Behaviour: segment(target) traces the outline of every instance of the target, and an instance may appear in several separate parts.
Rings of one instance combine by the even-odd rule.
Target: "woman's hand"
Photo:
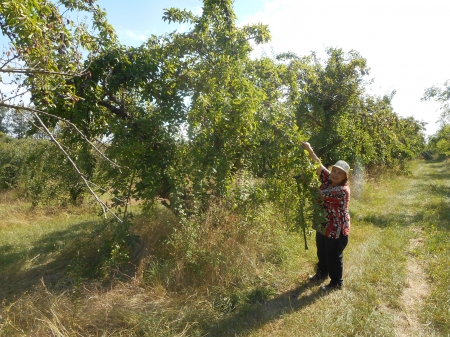
[[[306,150],[311,149],[311,145],[307,142],[302,142],[301,144],[303,148],[308,149]]]
[[[308,152],[312,160],[313,159],[315,158],[313,157],[316,157],[314,152],[310,144],[311,143],[306,142],[302,142],[301,144],[304,149]]]
[[[311,146],[308,142],[302,142],[301,144],[304,149],[308,152],[309,158],[319,164],[321,164],[320,165],[317,170],[317,172],[320,176],[321,171],[326,168],[322,165],[320,160],[314,152]]]

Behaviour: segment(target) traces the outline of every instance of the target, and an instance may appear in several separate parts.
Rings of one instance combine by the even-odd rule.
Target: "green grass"
[[[54,284],[58,283],[67,271],[67,267],[73,260],[76,253],[76,243],[89,236],[99,223],[98,218],[93,215],[79,215],[72,213],[45,214],[42,210],[33,210],[19,201],[16,203],[22,207],[10,210],[0,222],[0,293],[3,298],[12,298],[28,291],[34,286],[43,282]]]
[[[245,217],[217,204],[207,215],[189,223],[181,224],[163,208],[156,210],[152,216],[140,215],[135,220],[134,233],[140,235],[141,241],[132,254],[133,270],[106,280],[84,270],[102,266],[89,263],[90,259],[96,260],[103,236],[95,234],[102,224],[95,216],[74,212],[48,214],[31,210],[28,205],[12,200],[10,196],[0,198],[0,316],[0,335],[25,336],[251,336],[396,336],[396,318],[402,310],[402,293],[407,287],[407,261],[414,256],[427,271],[430,293],[418,306],[418,316],[427,336],[446,336],[450,334],[450,278],[449,200],[450,192],[448,164],[417,162],[411,167],[412,175],[407,177],[393,175],[358,183],[351,201],[352,230],[344,261],[344,290],[327,294],[322,293],[317,284],[308,284],[305,277],[313,272],[316,260],[313,236],[308,236],[309,250],[305,251],[302,235],[285,231],[286,224],[270,205],[248,211]],[[411,250],[410,239],[422,237],[424,244]]]
[[[449,163],[430,163],[423,175],[423,179],[418,186],[423,194],[422,202],[423,222],[424,230],[426,238],[424,249],[419,252],[419,256],[427,267],[427,271],[432,285],[431,293],[426,301],[426,305],[422,314],[423,321],[427,324],[431,324],[442,336],[446,336],[450,335],[450,235],[450,184]]]

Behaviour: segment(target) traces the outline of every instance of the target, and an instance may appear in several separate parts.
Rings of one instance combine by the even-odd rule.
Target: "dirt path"
[[[407,262],[407,267],[406,286],[400,299],[401,305],[401,311],[396,312],[394,315],[394,322],[395,336],[401,337],[422,336],[430,336],[426,331],[426,327],[421,323],[419,315],[424,300],[429,294],[430,290],[427,281],[427,277],[423,267],[415,256],[414,251],[423,245],[422,231],[417,228],[410,229],[415,232],[415,238],[410,239],[409,250],[409,256]]]
[[[424,243],[423,230],[416,225],[410,228],[414,237],[410,239],[408,250],[408,256],[406,268],[407,275],[405,280],[406,284],[400,299],[401,310],[394,313],[394,326],[395,336],[399,337],[424,336],[429,336],[425,325],[423,325],[419,316],[425,300],[430,295],[430,287],[427,281],[427,276],[423,266],[420,262],[415,251],[421,249]],[[411,205],[405,205],[409,208],[408,215],[414,215],[412,209],[415,208]],[[423,166],[420,166],[417,175],[423,174]]]

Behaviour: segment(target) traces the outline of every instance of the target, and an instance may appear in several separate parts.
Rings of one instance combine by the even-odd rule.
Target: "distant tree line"
[[[19,139],[26,137],[29,131],[31,126],[26,117],[22,113],[18,113],[15,111],[4,107],[0,107],[0,132],[10,135],[12,137]]]
[[[427,157],[437,159],[449,158],[450,154],[450,79],[441,86],[434,86],[426,89],[423,100],[436,100],[440,105],[441,114],[440,117],[440,126],[437,132],[429,138],[425,153]]]

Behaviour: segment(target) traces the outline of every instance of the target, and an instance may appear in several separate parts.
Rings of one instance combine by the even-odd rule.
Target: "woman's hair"
[[[341,183],[341,184],[339,185],[344,186],[348,185],[349,180],[348,177],[348,175]]]

